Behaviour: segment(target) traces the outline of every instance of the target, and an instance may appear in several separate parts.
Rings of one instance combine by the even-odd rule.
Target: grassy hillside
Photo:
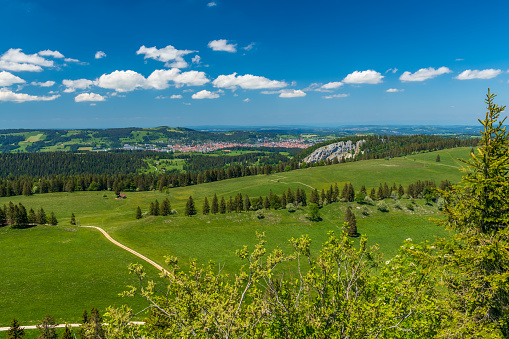
[[[107,305],[127,303],[141,307],[142,301],[122,300],[116,297],[130,281],[126,267],[129,262],[138,262],[137,258],[108,242],[98,231],[67,226],[72,212],[82,225],[97,225],[107,230],[114,238],[159,263],[164,263],[163,255],[178,255],[182,266],[186,266],[190,258],[197,258],[201,264],[213,259],[216,263],[226,264],[225,271],[232,273],[242,264],[234,255],[235,250],[255,243],[255,231],[266,232],[269,249],[277,246],[288,251],[288,238],[309,234],[315,249],[324,241],[327,232],[341,227],[347,203],[336,203],[326,206],[320,211],[323,221],[311,223],[306,217],[307,208],[290,213],[286,210],[265,211],[265,218],[257,219],[254,212],[207,216],[183,217],[185,201],[192,194],[199,212],[205,196],[212,200],[214,194],[227,198],[240,192],[251,197],[268,195],[269,189],[280,195],[287,187],[305,189],[309,199],[310,186],[318,189],[327,188],[336,181],[341,188],[344,182],[351,182],[357,191],[363,184],[369,189],[385,182],[407,185],[416,181],[433,179],[438,183],[442,180],[459,181],[462,163],[455,159],[468,157],[469,148],[459,148],[388,160],[371,160],[298,170],[275,175],[246,177],[199,185],[171,189],[168,194],[157,192],[128,192],[126,201],[113,199],[113,192],[76,192],[0,198],[0,204],[21,202],[28,208],[44,208],[46,212],[54,211],[60,223],[60,227],[40,226],[23,230],[0,229],[0,245],[7,258],[0,267],[0,274],[4,283],[0,289],[0,325],[7,325],[14,315],[25,323],[41,319],[46,312],[66,321],[78,321],[83,309],[95,306],[103,311]],[[417,201],[414,210],[397,210],[389,199],[390,212],[383,213],[370,206],[370,216],[361,216],[357,203],[351,203],[357,217],[359,233],[368,234],[369,244],[378,243],[385,256],[393,256],[403,240],[409,238],[419,241],[445,235],[444,231],[429,221],[429,217],[440,217],[436,206],[425,205],[423,201]],[[171,217],[147,217],[135,221],[135,210],[138,205],[146,212],[150,203],[156,199],[160,202],[167,197],[179,214]],[[442,162],[434,162],[438,153]],[[411,201],[403,199],[403,207]]]

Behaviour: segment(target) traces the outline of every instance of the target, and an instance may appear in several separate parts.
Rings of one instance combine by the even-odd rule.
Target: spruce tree
[[[284,191],[281,198],[281,205],[283,209],[286,208],[287,202],[287,197]]]
[[[205,196],[203,205],[202,210],[202,214],[204,215],[208,215],[210,212],[210,208],[207,197],[206,198]]]
[[[348,207],[345,214],[345,218],[344,220],[347,226],[347,232],[350,237],[356,237],[358,236],[356,223],[356,219],[354,214],[351,210],[351,209],[350,205]]]
[[[154,204],[152,201],[149,206],[149,215],[154,215]]]
[[[185,211],[185,216],[189,216],[196,215],[197,212],[195,206],[192,196],[190,196],[186,204]]]
[[[165,198],[161,204],[160,209],[160,214],[163,216],[167,216],[171,214],[171,205],[168,198]]]
[[[266,197],[265,198],[263,207],[266,209],[270,209],[270,202],[268,196]]]
[[[36,338],[39,339],[57,339],[57,335],[55,327],[56,327],[55,319],[49,315],[45,315],[45,316],[42,322],[37,325],[37,330],[38,328],[40,335]]]
[[[225,214],[226,212],[226,203],[224,197],[222,197],[219,205],[219,213],[221,214]]]
[[[211,213],[213,214],[217,214],[219,211],[219,206],[218,201],[217,194],[214,194],[214,195],[211,206]]]
[[[19,321],[15,318],[13,318],[9,329],[7,332],[7,339],[19,339],[24,337],[25,335],[24,329],[21,327]]]
[[[98,310],[95,307],[91,309],[90,319],[89,320],[89,324],[91,324],[92,328],[93,335],[92,338],[96,339],[94,338],[100,339],[105,338],[105,332],[102,326],[102,318],[100,315]]]
[[[251,202],[248,195],[246,194],[244,197],[244,209],[246,212],[250,211],[251,207]]]
[[[6,214],[4,209],[0,208],[0,226],[1,226],[5,225],[7,221]]]
[[[235,198],[235,211],[238,212],[242,212],[244,210],[243,205],[243,198],[241,193],[238,193]]]
[[[140,207],[138,205],[136,212],[136,219],[141,219],[142,217],[142,212]]]
[[[158,200],[156,198],[154,205],[154,216],[159,216],[160,214],[160,208]]]
[[[72,212],[71,217],[70,224],[72,225],[76,225],[75,214],[73,213]]]
[[[355,192],[352,184],[350,183],[348,187],[348,194],[347,201],[352,202],[355,200]]]
[[[50,225],[54,226],[58,224],[57,218],[55,216],[54,212],[51,212],[49,219],[49,221],[48,219]]]
[[[435,161],[437,162],[440,162],[440,156],[438,153]]]
[[[73,339],[73,337],[71,327],[70,325],[66,325],[63,333],[61,339]]]

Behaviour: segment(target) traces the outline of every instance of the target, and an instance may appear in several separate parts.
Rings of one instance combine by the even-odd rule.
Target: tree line
[[[12,228],[25,228],[30,225],[43,224],[57,225],[58,221],[53,211],[48,216],[42,207],[36,212],[31,208],[28,212],[22,203],[16,204],[9,202],[6,206],[5,203],[1,209],[0,207],[0,226],[11,225]]]

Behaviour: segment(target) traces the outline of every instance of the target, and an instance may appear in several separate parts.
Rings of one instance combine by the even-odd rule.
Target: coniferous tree
[[[318,191],[315,189],[311,191],[310,202],[310,203],[317,204],[318,206],[319,200]]]
[[[152,201],[149,206],[149,215],[154,215],[155,211],[154,213],[154,204]]]
[[[104,330],[102,326],[102,318],[99,313],[98,309],[94,307],[91,311],[89,322],[92,328],[92,334],[91,339],[100,339],[105,338],[105,334]]]
[[[7,332],[7,339],[20,339],[24,337],[25,335],[24,329],[21,327],[19,321],[15,318],[13,318],[9,329]]]
[[[436,162],[440,162],[440,155],[438,154],[437,153]]]
[[[384,191],[381,183],[380,183],[376,196],[376,200],[380,200],[384,199],[385,195],[384,196]]]
[[[163,216],[167,216],[171,214],[171,205],[168,198],[165,198],[161,204],[160,210],[160,214]]]
[[[390,196],[390,192],[391,192],[387,184],[388,183],[384,183],[383,192],[383,198],[389,198]]]
[[[51,212],[50,216],[48,222],[49,220],[49,224],[53,226],[58,224],[57,218],[55,216],[54,212]]]
[[[65,327],[64,331],[62,335],[61,339],[73,339],[72,330],[71,331],[71,326],[67,324]]]
[[[376,193],[375,188],[372,188],[369,195],[372,200],[375,200],[376,198]]]
[[[230,195],[228,202],[227,200],[226,209],[228,213],[232,213],[232,212],[234,209],[234,204],[231,196]]]
[[[142,217],[142,212],[140,207],[138,206],[136,210],[136,219],[141,219]]]
[[[28,223],[28,217],[27,212],[24,206],[20,203],[18,204],[20,205],[15,206],[14,213],[14,226],[21,228],[27,227]]]
[[[193,198],[190,196],[186,204],[185,211],[185,216],[189,216],[196,215],[196,210]]]
[[[243,202],[243,198],[241,193],[239,193],[236,195],[235,202],[235,211],[238,212],[242,212],[244,209]]]
[[[213,214],[217,214],[219,212],[219,208],[217,194],[214,194],[214,195],[211,206],[211,213]]]
[[[70,224],[72,225],[76,225],[75,214],[73,213],[72,212],[71,217]]]
[[[287,203],[293,203],[291,204],[295,203],[295,196],[290,187],[287,189],[286,196]]]
[[[347,201],[352,202],[355,200],[355,192],[352,184],[350,183],[348,187],[347,200]]]
[[[270,209],[270,202],[268,196],[266,197],[265,198],[263,207],[266,209]]]
[[[57,339],[57,335],[55,327],[56,327],[55,319],[49,315],[45,315],[45,316],[42,322],[37,325],[37,330],[38,328],[40,335],[36,338],[39,339]]]
[[[286,208],[287,202],[287,197],[285,192],[283,192],[281,199],[281,206],[283,209]]]
[[[6,213],[5,214],[5,209],[1,208],[0,209],[0,226],[4,226],[7,222]],[[4,206],[5,208],[5,205]]]
[[[160,214],[160,208],[158,200],[156,199],[154,203],[154,216],[159,216]]]
[[[205,196],[204,201],[202,208],[202,214],[204,215],[208,215],[210,212],[210,208],[207,197],[206,198]]]
[[[250,211],[251,207],[251,202],[248,195],[246,194],[245,193],[244,200],[244,209],[246,212]]]
[[[300,203],[302,203],[301,198],[301,193],[299,188],[297,188],[295,195],[295,203],[296,205]]]
[[[345,216],[345,223],[347,223],[347,228],[348,228],[347,232],[350,237],[357,237],[358,235],[357,230],[356,219],[354,214],[351,210],[351,207],[349,206],[346,211]]]
[[[219,205],[219,210],[220,214],[225,214],[226,212],[226,203],[224,197],[222,197]]]
[[[342,199],[344,199],[344,201],[348,201],[348,185],[349,184],[345,183],[343,188],[342,191]]]

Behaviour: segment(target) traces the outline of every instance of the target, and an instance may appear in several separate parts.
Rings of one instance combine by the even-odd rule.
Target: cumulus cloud
[[[466,70],[461,73],[456,77],[455,78],[459,80],[481,79],[490,79],[495,77],[502,73],[502,70],[498,69],[473,70],[468,69],[470,70]]]
[[[77,89],[88,89],[90,86],[95,84],[95,82],[87,79],[69,80],[68,81],[67,79],[62,81],[63,85],[67,88],[63,91],[66,93],[71,93],[75,91]]]
[[[198,55],[194,56],[192,59],[192,63],[196,64],[200,64],[201,60],[201,57]]]
[[[13,71],[24,71],[39,72],[43,70],[42,66],[43,67],[54,67],[54,62],[46,59],[42,57],[37,54],[27,54],[23,53],[21,49],[12,49],[12,48],[0,56],[0,69],[8,70]]]
[[[322,98],[326,99],[341,98],[347,97],[351,94],[337,94],[333,95],[323,96]]]
[[[336,89],[344,85],[343,84],[342,82],[330,82],[321,86],[322,89],[330,90],[332,89]]]
[[[227,42],[229,41],[225,39],[221,39],[217,40],[210,41],[207,46],[210,48],[214,51],[224,51],[232,53],[234,53],[238,50],[236,48],[237,44],[232,44]]]
[[[81,93],[74,98],[75,102],[95,102],[104,101],[107,99],[103,96],[95,93]]]
[[[141,46],[139,50],[135,53],[139,55],[141,54],[145,55],[143,59],[148,59],[148,58],[163,62],[165,62],[165,67],[184,68],[188,66],[187,62],[182,57],[188,54],[198,52],[191,50],[179,50],[172,46],[169,45],[163,48],[159,49],[155,47],[149,47]],[[174,61],[171,64],[170,61]]]
[[[279,96],[279,97],[284,98],[289,98],[302,97],[306,96],[306,93],[301,90],[282,90]]]
[[[50,101],[54,100],[59,97],[61,96],[59,95],[45,96],[36,96],[30,95],[23,93],[19,93],[13,92],[5,88],[0,88],[0,101],[8,101],[20,103],[28,101]]]
[[[251,99],[247,98],[242,101],[244,102],[250,102],[250,100]]]
[[[3,71],[1,72],[0,73],[0,87],[4,87],[13,85],[14,84],[21,84],[26,82],[26,81],[16,76],[9,72]]]
[[[210,2],[206,5],[209,7],[213,7],[217,6],[217,3],[213,1],[211,2]]]
[[[352,73],[347,75],[343,80],[344,83],[353,84],[376,84],[381,83],[384,76],[380,75],[382,74],[373,70],[367,70],[365,71],[355,71]]]
[[[218,93],[214,93],[207,90],[203,90],[201,91],[196,93],[192,95],[192,99],[212,99],[219,98],[219,94]]]
[[[237,72],[229,75],[220,75],[213,81],[213,85],[218,88],[225,88],[234,90],[238,87],[245,89],[269,89],[280,88],[288,86],[286,82],[268,79],[264,77],[248,74],[241,76],[242,75],[237,76]]]
[[[424,68],[420,69],[414,73],[410,73],[409,71],[405,71],[399,78],[402,82],[419,82],[434,78],[440,75],[453,72],[449,68],[445,67],[441,67],[437,69],[430,67],[428,68]]]
[[[172,95],[171,94],[170,99],[181,99],[182,97],[182,95]]]
[[[103,58],[107,56],[105,52],[101,51],[97,51],[95,54],[95,59],[99,59]]]
[[[176,68],[173,68],[169,70],[155,70],[146,80],[146,86],[144,86],[148,88],[161,89],[165,89],[170,86],[169,82],[173,81],[176,86],[179,87],[186,85],[189,86],[201,86],[210,81],[206,76],[205,72],[194,71],[190,71],[181,73],[180,69]]]
[[[140,87],[144,87],[146,83],[146,79],[140,74],[134,71],[130,70],[124,71],[119,71],[117,70],[109,74],[104,74],[96,81],[96,85],[102,88],[111,89],[115,90],[117,92],[127,92],[132,91]]]
[[[78,63],[81,62],[77,59],[69,58],[65,58],[64,61],[67,62],[73,62]]]
[[[62,54],[58,51],[44,50],[39,52],[38,55],[43,56],[50,56],[56,58],[64,58],[64,55]]]
[[[403,89],[390,88],[385,91],[389,93],[403,92],[405,90]]]
[[[32,82],[31,85],[43,87],[50,87],[56,84],[55,83],[54,81],[47,81],[45,82]]]

